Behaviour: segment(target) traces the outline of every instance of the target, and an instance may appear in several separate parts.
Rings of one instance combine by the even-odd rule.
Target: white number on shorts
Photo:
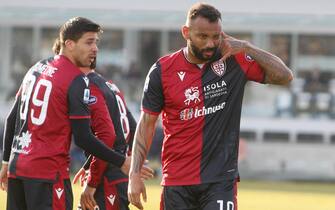
[[[26,120],[28,109],[30,98],[32,93],[33,91],[32,104],[37,108],[40,108],[40,112],[39,116],[35,117],[35,109],[31,107],[31,119],[33,124],[38,125],[42,125],[44,122],[46,118],[47,111],[50,94],[51,94],[52,84],[50,81],[43,79],[39,80],[36,85],[35,89],[33,90],[34,85],[36,81],[36,77],[34,75],[30,75],[24,79],[22,89],[21,100],[20,113],[20,117],[22,120]],[[39,96],[39,93],[41,89],[41,86],[45,88],[44,94],[41,96]],[[42,97],[42,99],[37,98]]]
[[[234,210],[234,203],[232,201],[228,201],[227,203],[227,207],[226,210]],[[217,200],[217,202],[218,204],[219,202],[220,210],[224,210],[224,204],[223,200]]]

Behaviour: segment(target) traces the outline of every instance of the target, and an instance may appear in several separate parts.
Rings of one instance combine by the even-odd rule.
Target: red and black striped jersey
[[[240,123],[242,101],[245,85],[248,80],[263,82],[264,74],[259,65],[249,56],[243,53],[232,56],[224,61],[216,59],[201,66],[188,62],[184,55],[185,48],[159,59],[152,67],[147,76],[144,87],[144,92],[142,100],[142,110],[147,113],[158,115],[162,113],[164,136],[162,151],[162,170],[163,176],[162,185],[190,185],[215,182],[227,179],[235,179],[238,175],[238,167],[237,167]]]
[[[91,94],[89,102],[89,106],[91,113],[92,130],[96,136],[106,144],[121,154],[125,155],[132,143],[134,133],[136,126],[136,122],[127,107],[122,93],[116,85],[112,81],[108,81],[95,72],[93,72],[87,75],[90,81],[90,86]],[[88,184],[93,187],[97,187],[104,175],[109,181],[114,181],[119,182],[128,181],[128,177],[117,167],[94,157],[93,158],[90,167],[91,176]]]
[[[56,56],[36,63],[27,73],[24,78],[16,98],[18,105],[16,117],[15,133],[12,145],[11,154],[9,164],[9,177],[18,177],[48,180],[55,180],[59,175],[65,178],[69,178],[69,168],[70,158],[69,153],[71,138],[71,132],[70,119],[80,119],[91,118],[87,104],[89,99],[88,79],[66,56]]]

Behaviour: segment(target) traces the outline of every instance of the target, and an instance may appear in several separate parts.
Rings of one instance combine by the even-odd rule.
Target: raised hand
[[[234,55],[240,52],[245,51],[245,48],[248,42],[244,40],[240,40],[228,35],[223,32],[221,32],[222,40],[221,45],[220,47],[222,56],[221,60],[225,60],[232,55]]]

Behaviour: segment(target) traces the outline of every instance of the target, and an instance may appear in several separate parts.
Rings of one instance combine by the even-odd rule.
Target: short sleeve
[[[235,56],[235,57],[240,66],[245,73],[248,80],[255,81],[255,82],[264,83],[264,79],[265,75],[264,72],[259,65],[250,55],[244,53],[240,53],[236,55]]]
[[[69,118],[72,119],[86,119],[90,118],[90,114],[88,105],[90,96],[89,81],[87,77],[82,75],[81,75],[77,77],[76,77],[71,84],[68,90],[68,98]]]
[[[161,65],[157,61],[151,68],[146,78],[143,91],[142,104],[142,110],[145,112],[156,115],[159,115],[164,105],[164,100],[162,84],[161,75]]]

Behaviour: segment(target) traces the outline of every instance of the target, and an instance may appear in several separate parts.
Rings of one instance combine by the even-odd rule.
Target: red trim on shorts
[[[128,178],[125,178],[121,179],[115,180],[111,182],[109,182],[109,183],[114,185],[125,182],[128,182],[129,179]]]
[[[113,184],[113,182],[109,182],[107,178],[105,176],[104,178],[104,187],[105,205],[106,210],[119,210],[120,205],[119,196],[117,189],[116,184]]]
[[[52,197],[53,201],[52,202],[52,208],[56,210],[56,209],[59,210],[66,209],[66,190],[64,186],[64,179],[60,178],[59,178],[57,182],[53,184],[53,188]]]
[[[237,194],[237,182],[239,181],[239,177],[237,180],[236,178],[234,185],[234,190],[233,188],[234,192],[234,210],[238,210]]]
[[[163,186],[161,193],[160,206],[160,210],[164,210],[165,209],[164,206],[164,188]]]

